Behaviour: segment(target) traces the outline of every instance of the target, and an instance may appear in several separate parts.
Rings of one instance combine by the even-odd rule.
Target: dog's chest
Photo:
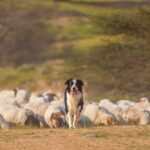
[[[67,103],[69,112],[74,114],[79,113],[79,108],[77,106],[80,100],[82,95],[79,93],[78,95],[74,96],[70,95],[72,94],[67,93]]]

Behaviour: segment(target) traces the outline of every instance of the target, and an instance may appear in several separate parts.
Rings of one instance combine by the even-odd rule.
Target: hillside
[[[0,75],[0,88],[12,88],[18,86],[27,88],[33,91],[36,90],[42,90],[48,88],[52,88],[57,91],[62,91],[64,87],[64,81],[70,77],[82,78],[85,82],[86,98],[89,99],[98,100],[106,97],[114,100],[119,99],[127,99],[136,100],[140,97],[145,96],[150,97],[150,76],[149,78],[150,70],[150,27],[150,7],[139,6],[140,2],[138,2],[138,7],[131,7],[124,9],[121,7],[99,7],[88,4],[73,3],[45,0],[8,0],[0,2]]]

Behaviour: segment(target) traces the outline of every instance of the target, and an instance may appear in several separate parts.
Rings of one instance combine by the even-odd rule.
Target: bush
[[[110,14],[104,14],[100,13],[96,15],[96,16],[93,20],[95,27],[96,25],[96,30],[98,30],[101,32],[115,34],[126,34],[133,35],[146,36],[150,34],[150,9],[146,8],[141,8],[143,9],[133,10],[135,11],[127,10],[129,11],[125,10],[124,12],[120,11],[116,11]]]

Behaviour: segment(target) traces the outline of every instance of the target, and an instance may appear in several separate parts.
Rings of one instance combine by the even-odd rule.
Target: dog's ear
[[[84,86],[84,84],[82,80],[78,80],[79,84],[82,86]]]
[[[73,78],[68,79],[65,83],[65,85],[69,85],[69,83],[72,79],[73,81]]]

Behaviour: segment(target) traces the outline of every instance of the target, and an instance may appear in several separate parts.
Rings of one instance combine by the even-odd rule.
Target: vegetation
[[[99,100],[102,98],[110,98],[114,100],[128,98],[132,100],[135,100],[142,96],[150,96],[149,92],[150,88],[149,78],[150,70],[150,39],[150,8],[148,7],[123,9],[99,7],[68,3],[55,2],[48,0],[12,0],[6,0],[9,2],[1,1],[0,4],[0,73],[0,88],[12,88],[16,86],[19,86],[27,88],[31,90],[42,90],[43,86],[50,89],[55,80],[55,88],[62,91],[64,87],[64,80],[70,77],[82,78],[86,84],[87,99]]]

